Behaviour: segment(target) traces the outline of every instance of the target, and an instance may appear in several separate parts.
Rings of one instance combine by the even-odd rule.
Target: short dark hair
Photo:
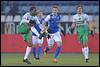
[[[36,10],[36,7],[34,6],[33,5],[30,9],[30,11],[34,9]]]
[[[52,8],[57,8],[58,10],[58,6],[56,5],[52,5]]]
[[[83,5],[82,4],[78,4],[76,8],[77,9],[79,8],[77,7],[82,7],[83,10]]]

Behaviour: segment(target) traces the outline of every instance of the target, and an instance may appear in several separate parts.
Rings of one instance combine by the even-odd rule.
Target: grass
[[[11,54],[7,53],[1,53],[1,66],[99,66],[99,54],[97,53],[91,53],[89,56],[90,60],[89,58],[89,63],[85,63],[83,57],[83,55],[79,53],[64,53],[59,55],[58,58],[58,63],[54,63],[52,62],[53,58],[53,54],[51,54],[53,53],[49,54],[48,58],[44,57],[44,56],[42,53],[39,63],[33,59],[33,55],[31,53],[29,57],[29,58],[32,64],[27,64],[22,62],[24,54],[20,53],[9,53]]]

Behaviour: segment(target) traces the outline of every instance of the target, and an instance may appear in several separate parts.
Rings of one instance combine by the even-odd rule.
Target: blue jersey
[[[55,16],[51,14],[50,15],[50,20],[48,21],[48,25],[49,33],[56,33],[59,29],[60,17],[58,14]]]
[[[42,23],[44,19],[45,18],[38,18],[39,24],[38,22],[35,26],[34,24],[34,27],[37,31],[39,34],[41,31],[40,25],[42,24]],[[32,35],[37,36],[33,31],[32,34]]]

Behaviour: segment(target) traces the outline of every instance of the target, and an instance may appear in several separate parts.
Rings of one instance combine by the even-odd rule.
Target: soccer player
[[[88,62],[89,56],[88,58],[89,52],[89,50],[87,42],[88,42],[88,27],[89,21],[89,17],[86,13],[85,15],[82,10],[83,10],[83,9],[82,5],[78,5],[76,9],[77,9],[77,15],[76,13],[73,17],[73,23],[71,27],[71,28],[75,28],[76,27],[77,38],[82,47],[82,51],[86,62]]]
[[[57,47],[55,51],[54,56],[53,62],[57,62],[57,58],[60,52],[62,44],[62,40],[60,35],[59,28],[63,31],[63,29],[60,25],[60,15],[58,13],[58,7],[55,5],[53,6],[52,6],[51,10],[52,8],[52,13],[47,16],[44,20],[45,24],[47,21],[48,25],[48,32],[50,36],[47,38],[48,46],[45,48],[44,53],[47,54],[48,50],[50,50],[54,43],[54,40],[57,44]]]
[[[43,41],[43,37],[41,38],[39,38],[37,34],[40,34],[41,34],[42,28],[43,28],[41,24],[42,24],[43,20],[44,20],[43,13],[42,11],[38,11],[37,14],[38,15],[34,17],[37,19],[37,22],[38,20],[37,24],[32,27],[31,26],[32,34],[32,42],[33,46],[32,51],[34,56],[34,60],[40,60],[41,50],[42,45]],[[38,44],[38,49],[37,58],[36,56],[36,44]],[[37,30],[37,32],[36,34],[36,31],[33,30]]]
[[[19,26],[18,27],[18,31],[22,36],[24,40],[27,44],[26,52],[24,58],[23,57],[23,62],[27,62],[25,63],[30,64],[32,63],[28,60],[28,55],[30,54],[32,45],[32,38],[31,40],[32,36],[31,27],[37,23],[34,21],[34,17],[36,14],[36,7],[32,6],[34,7],[31,7],[29,12],[28,12],[23,16]]]

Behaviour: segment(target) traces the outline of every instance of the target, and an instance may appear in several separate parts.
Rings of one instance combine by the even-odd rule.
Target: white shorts
[[[61,35],[60,37],[60,32],[55,32],[57,33],[51,34],[50,35],[51,38],[48,39],[47,37],[47,40],[48,46],[53,46],[55,40],[55,42],[62,42]]]
[[[36,36],[32,36],[32,44],[34,45],[38,44],[39,46],[41,44],[42,46],[43,40],[43,39],[44,38],[40,39]]]

